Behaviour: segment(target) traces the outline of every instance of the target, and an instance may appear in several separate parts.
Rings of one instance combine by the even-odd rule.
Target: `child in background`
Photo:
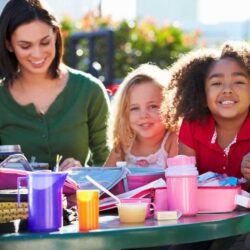
[[[168,99],[169,91],[176,89],[176,93],[173,104],[176,109],[174,120],[184,117],[179,134],[179,153],[187,155],[196,156],[198,170],[200,174],[210,171],[240,178],[242,176],[240,167],[243,156],[250,151],[250,117],[249,113],[250,97],[250,48],[248,44],[244,42],[227,42],[222,46],[220,50],[204,49],[189,53],[178,60],[170,69],[171,79],[164,103],[169,110]]]
[[[177,155],[178,149],[177,136],[175,132],[177,128],[177,124],[163,123],[160,110],[162,99],[162,92],[168,81],[168,76],[167,72],[152,64],[143,64],[129,74],[120,85],[114,99],[113,106],[114,110],[111,114],[110,128],[110,132],[109,136],[112,144],[112,151],[104,166],[115,166],[117,161],[126,161],[128,166],[154,167],[165,168],[167,157],[171,157]]]
[[[183,118],[179,134],[179,153],[196,157],[199,174],[211,171],[241,178],[241,163],[243,156],[250,151],[250,117],[249,113],[250,97],[250,48],[248,44],[244,42],[226,42],[219,50],[205,49],[192,52],[182,57],[174,64],[170,70],[171,80],[163,104],[163,111],[165,106],[169,109],[168,95],[170,90],[176,91],[173,103],[176,111],[173,121]],[[237,246],[236,245],[244,244],[244,240],[245,235],[238,237],[231,237],[213,241],[209,241],[172,246],[171,245],[170,250],[207,249],[229,249],[229,245]]]

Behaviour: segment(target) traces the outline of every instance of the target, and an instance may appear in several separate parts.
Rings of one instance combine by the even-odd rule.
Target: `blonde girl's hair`
[[[152,82],[152,84],[156,84],[158,86],[163,90],[167,86],[168,82],[168,72],[159,68],[158,66],[151,64],[143,64],[128,74],[120,85],[117,91],[113,100],[111,114],[109,124],[108,133],[109,143],[112,148],[119,154],[122,159],[120,160],[125,160],[125,155],[135,135],[130,127],[129,122],[129,101],[128,103],[129,93],[130,89],[135,85],[140,84],[147,82]],[[167,124],[166,129],[171,129]]]

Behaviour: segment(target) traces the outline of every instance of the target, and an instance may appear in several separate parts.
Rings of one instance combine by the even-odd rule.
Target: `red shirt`
[[[218,144],[217,139],[213,144],[211,141],[215,131],[215,122],[212,116],[209,116],[207,120],[203,123],[196,121],[192,121],[190,122],[184,119],[181,126],[179,136],[179,141],[182,143],[195,150],[196,154],[196,158],[198,170],[200,174],[210,171],[218,173],[226,174],[229,176],[242,177],[240,167],[243,156],[250,152],[250,113],[249,113],[240,130],[237,136],[236,143],[232,144],[228,153],[228,155],[226,155],[223,149]]]

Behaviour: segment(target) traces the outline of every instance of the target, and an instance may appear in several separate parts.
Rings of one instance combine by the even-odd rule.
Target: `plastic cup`
[[[120,201],[122,202],[117,204],[119,218],[121,223],[142,223],[145,221],[147,212],[147,208],[149,204],[148,202],[144,202],[139,199],[132,201],[127,201],[130,199],[125,199]]]
[[[63,224],[62,210],[62,188],[67,175],[67,173],[41,172],[32,172],[26,177],[18,177],[17,181],[18,191],[18,204],[20,200],[20,195],[19,190],[22,188],[21,183],[22,180],[26,180],[28,184],[28,225],[29,231],[36,232],[45,232],[58,231]]]
[[[155,188],[154,200],[155,210],[158,211],[166,211],[168,210],[167,193],[167,189],[165,188],[157,188],[156,190]]]
[[[77,190],[77,206],[79,222],[79,231],[87,231],[97,229],[99,228],[99,190]]]
[[[151,198],[123,198],[125,199],[121,199],[121,203],[145,203],[147,204],[146,211],[146,218],[149,218],[153,216],[154,215],[155,207],[154,203],[151,202]],[[151,210],[152,207],[152,212]]]

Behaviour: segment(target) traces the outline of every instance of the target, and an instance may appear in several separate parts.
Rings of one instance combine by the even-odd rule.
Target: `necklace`
[[[25,96],[26,100],[34,105],[37,112],[41,114],[45,114],[54,100],[56,98],[53,98],[53,101],[51,98],[47,98],[50,96],[49,93],[43,92],[42,90],[38,91],[32,93],[28,91],[23,88],[23,93]]]
[[[59,94],[63,91],[68,81],[69,76],[68,71],[65,69],[60,71],[61,73],[58,79],[50,79],[44,78],[43,82],[39,85],[35,84],[31,84],[30,79],[27,85],[24,78],[20,75],[19,76],[14,83],[12,88],[9,89],[14,99],[21,105],[27,105],[31,103],[33,104],[36,110],[40,114],[45,114],[56,99]]]
[[[26,105],[32,103],[39,114],[45,114],[48,110],[51,105],[55,100],[58,94],[58,81],[54,82],[52,82],[51,87],[47,88],[38,88],[28,89],[23,82],[19,80],[19,85],[20,87],[18,92],[17,93],[17,100],[21,100],[18,102],[23,105]]]

